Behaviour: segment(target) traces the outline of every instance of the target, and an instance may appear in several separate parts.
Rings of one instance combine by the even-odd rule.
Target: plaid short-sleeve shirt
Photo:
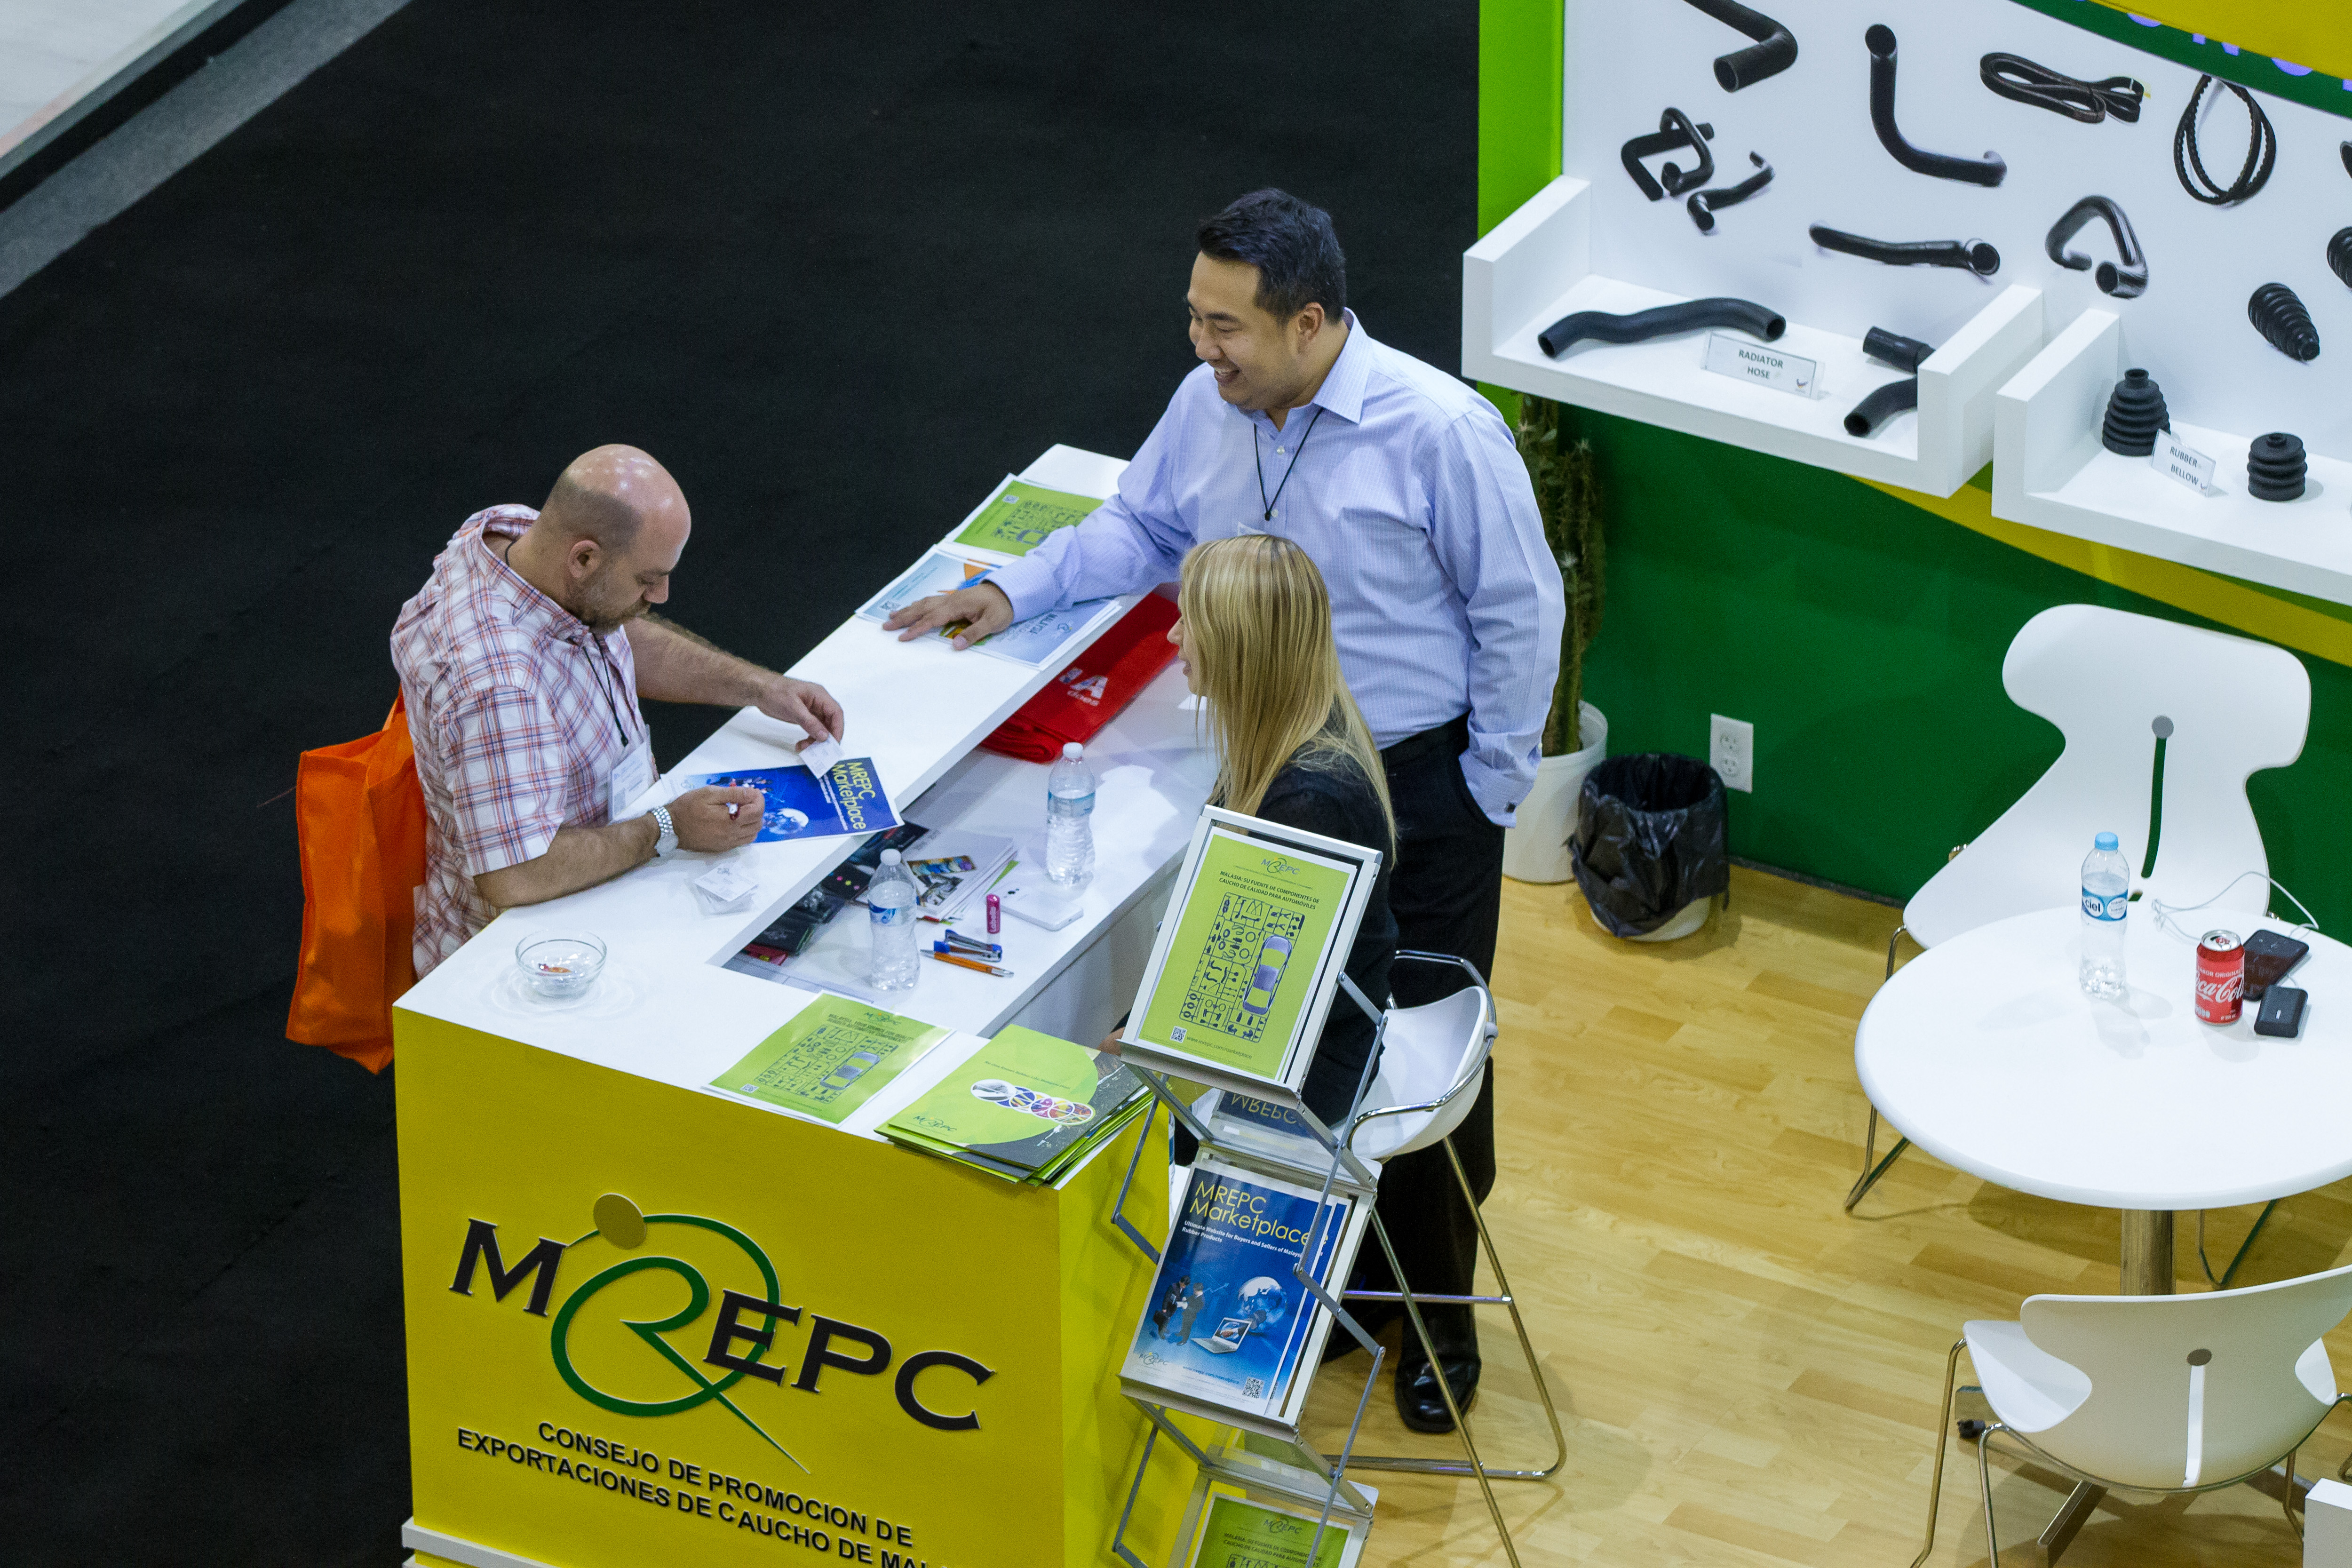
[[[633,657],[625,629],[600,637],[510,569],[493,549],[499,541],[521,537],[538,513],[530,508],[507,504],[468,518],[436,561],[428,584],[403,607],[391,637],[391,652],[404,691],[427,818],[427,875],[417,894],[414,957],[422,976],[495,917],[472,879],[541,857],[562,826],[599,826],[608,819],[607,781],[617,760],[648,731],[637,702]]]

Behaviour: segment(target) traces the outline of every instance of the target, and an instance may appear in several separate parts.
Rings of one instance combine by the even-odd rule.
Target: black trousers
[[[1467,717],[1396,743],[1382,753],[1400,840],[1390,895],[1402,950],[1427,951],[1466,958],[1491,983],[1499,915],[1504,830],[1487,818],[1470,795],[1457,759],[1468,745]],[[1441,1144],[1390,1162],[1382,1170],[1377,1209],[1415,1294],[1472,1294],[1478,1249],[1475,1223]],[[1451,1139],[1474,1192],[1482,1204],[1495,1183],[1492,1062],[1475,1102]],[[1469,984],[1459,969],[1400,959],[1392,971],[1393,999],[1400,1007],[1433,1002]],[[1424,1307],[1423,1316],[1441,1355],[1474,1355],[1477,1345],[1473,1307]],[[1394,1289],[1393,1279],[1375,1239],[1368,1237],[1355,1271],[1365,1289]],[[1399,1366],[1403,1376],[1423,1360],[1417,1339],[1408,1332]]]

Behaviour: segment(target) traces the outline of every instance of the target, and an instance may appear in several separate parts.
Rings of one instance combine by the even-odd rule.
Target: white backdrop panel
[[[1759,6],[1795,35],[1800,55],[1790,69],[1730,94],[1715,82],[1711,62],[1749,40],[1683,0],[1567,0],[1563,170],[1594,182],[1593,270],[1681,295],[1750,297],[1796,321],[1858,337],[1874,325],[1940,344],[2010,282],[2043,289],[2047,334],[2053,337],[2087,307],[2112,310],[2122,318],[2126,363],[2151,370],[2177,420],[2241,433],[2289,430],[2315,452],[2352,459],[2352,294],[2324,260],[2329,237],[2352,221],[2352,182],[2337,153],[2352,121],[2257,92],[2279,136],[2275,171],[2264,190],[2240,206],[2216,209],[2193,200],[2173,174],[2171,140],[2199,73],[2004,1],[1785,0]],[[1654,130],[1669,104],[1714,127],[1715,188],[1746,178],[1752,149],[1775,167],[1775,182],[1700,234],[1677,196],[1648,203],[1618,162],[1622,142]],[[2095,193],[2116,200],[2135,227],[2151,273],[2143,297],[2116,300],[2044,255],[2046,233],[2079,198]],[[1996,95],[1979,80],[1979,58],[1998,49],[2082,79],[2137,76],[2151,91],[2139,121],[2085,123]],[[1899,39],[1895,122],[1913,146],[1973,159],[1990,149],[2009,165],[1995,189],[1911,172],[1883,149],[1870,121],[1867,27],[1889,25]],[[2001,251],[2001,268],[1990,279],[1944,268],[1899,268],[1818,249],[1806,232],[1815,222],[1885,241],[1988,239]],[[2300,364],[2273,349],[2247,321],[2249,295],[2267,281],[2287,282],[2309,309],[2324,346],[2318,360]],[[2248,122],[2237,99],[2214,87],[2200,143],[2207,169],[2226,184],[2244,160]],[[2105,224],[2095,217],[2071,243],[2097,261],[2115,255]]]

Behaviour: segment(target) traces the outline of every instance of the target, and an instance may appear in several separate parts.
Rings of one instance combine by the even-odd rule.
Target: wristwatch
[[[648,813],[656,824],[658,835],[656,852],[656,858],[667,858],[678,847],[678,839],[671,816],[666,807],[656,805]]]

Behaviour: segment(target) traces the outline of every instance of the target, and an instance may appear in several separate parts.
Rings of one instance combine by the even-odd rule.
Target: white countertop
[[[2250,1204],[2310,1190],[2352,1173],[2352,950],[2322,935],[2240,915],[2188,912],[2175,918],[2195,933],[2223,924],[2243,937],[2266,927],[2309,942],[2313,951],[2283,982],[2311,995],[2298,1038],[2254,1035],[2254,1004],[2231,1026],[2206,1026],[2193,1013],[2194,937],[2160,928],[2145,902],[2134,906],[2126,930],[2126,996],[2096,1002],[2079,990],[2079,912],[2073,905],[1997,921],[1937,945],[1909,963],[1879,990],[1861,1021],[1855,1047],[1860,1079],[1873,1103],[1897,1130],[1937,1158],[2001,1185],[2063,1201],[2137,1210],[2175,1210]]]
[[[729,857],[761,890],[744,912],[706,916],[688,886],[720,858],[683,852],[574,895],[507,911],[401,998],[399,1007],[664,1083],[698,1090],[806,1005],[814,993],[720,967],[782,910],[803,896],[860,842],[856,837],[750,845]],[[867,1134],[978,1047],[1152,883],[1182,847],[1213,780],[1213,761],[1188,708],[1181,668],[1171,665],[1087,746],[1099,784],[1094,820],[1097,864],[1078,921],[1054,932],[1006,917],[1001,936],[1011,980],[926,962],[917,988],[883,999],[892,1010],[960,1031],[879,1091],[843,1128]],[[852,617],[789,672],[826,685],[845,710],[845,755],[870,758],[901,818],[1000,835],[1024,845],[1043,838],[1045,766],[973,751],[976,743],[1067,665],[1058,660],[1039,670],[928,639],[904,644],[877,625]],[[551,1004],[524,988],[511,955],[525,935],[585,928],[607,942],[608,962],[589,997]],[[746,709],[687,756],[665,778],[794,763],[795,728]],[[1057,446],[1019,477],[1080,494],[1108,495],[1123,463]],[[851,965],[865,951],[864,921],[853,908],[828,926],[794,974]],[[737,1100],[754,1113],[797,1114]],[[877,574],[877,590],[909,562]],[[977,913],[959,928],[980,935]]]

